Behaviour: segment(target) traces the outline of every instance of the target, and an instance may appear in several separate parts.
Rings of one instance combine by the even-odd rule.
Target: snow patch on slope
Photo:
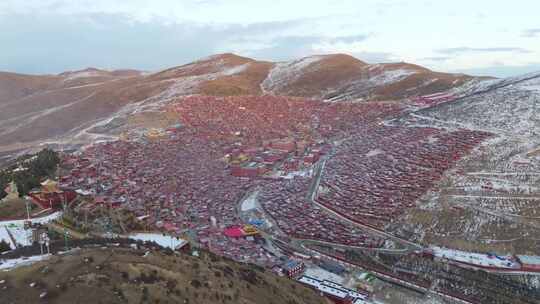
[[[494,90],[506,87],[518,87],[527,90],[538,91],[538,86],[540,86],[540,72],[535,72],[518,76],[501,79],[475,79],[468,82],[463,85],[452,90],[454,94],[462,96],[466,96],[474,94],[483,93]]]
[[[418,73],[417,72],[413,70],[403,69],[398,69],[396,70],[388,70],[372,78],[371,81],[377,85],[381,85],[400,81],[410,76],[411,75]]]
[[[310,56],[297,60],[285,62],[278,63],[271,69],[266,78],[261,84],[261,90],[265,93],[270,91],[274,91],[279,90],[298,79],[302,76],[304,71],[313,64],[318,62],[326,56]]]
[[[166,80],[172,82],[173,84],[159,96],[162,99],[167,101],[173,98],[178,96],[192,94],[197,93],[200,85],[205,82],[214,80],[224,76],[230,76],[238,74],[244,71],[249,67],[250,63],[246,63],[241,65],[230,67],[223,66],[215,72],[211,73],[193,76],[186,77],[182,77],[171,80]]]
[[[63,79],[63,82],[66,82],[82,78],[100,77],[105,76],[109,76],[106,71],[103,71],[95,69],[88,69],[86,70],[78,71],[61,74],[63,76],[68,76]]]
[[[40,255],[27,257],[23,257],[15,259],[0,260],[0,270],[5,271],[7,271],[21,266],[30,265],[37,262],[45,260],[51,257],[53,255],[49,254],[44,254],[46,255]]]
[[[376,88],[401,81],[414,74],[419,73],[415,70],[409,69],[402,69],[384,70],[384,65],[379,64],[369,65],[368,69],[370,78],[362,77],[347,82],[339,84],[338,87],[327,90],[327,95],[333,96],[329,98],[325,98],[326,101],[332,102],[348,100],[361,100]]]

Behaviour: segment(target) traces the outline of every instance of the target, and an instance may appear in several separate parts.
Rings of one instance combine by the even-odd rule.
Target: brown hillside
[[[401,81],[389,84],[376,88],[374,92],[379,100],[395,100],[414,96],[431,94],[444,91],[462,85],[473,78],[472,77],[461,75],[454,75],[427,71],[414,74]]]
[[[257,95],[261,93],[260,85],[267,76],[270,69],[272,68],[273,64],[268,62],[251,62],[245,70],[235,75],[227,76],[217,79],[208,81],[202,84],[200,88],[200,93],[202,94],[220,96],[245,95]]]
[[[115,248],[106,249],[80,250],[61,256],[54,256],[48,260],[29,266],[24,266],[11,271],[0,273],[0,281],[5,280],[0,287],[0,297],[3,303],[93,303],[217,303],[274,304],[322,304],[328,302],[314,291],[286,278],[276,276],[258,267],[240,264],[203,252],[200,258],[183,255],[168,255],[154,251],[146,256],[144,251]]]
[[[364,75],[364,68],[367,64],[351,56],[343,54],[338,54],[334,55],[323,55],[321,60],[312,64],[307,67],[296,81],[291,82],[282,88],[277,90],[276,94],[291,95],[303,97],[311,97],[320,95],[321,91],[325,91],[334,88],[338,85]]]
[[[167,79],[192,76],[196,76],[219,72],[225,68],[230,68],[253,62],[255,60],[248,58],[239,56],[234,54],[227,53],[225,54],[218,54],[184,65],[178,67],[174,67],[154,74],[147,78],[151,80],[163,80]]]
[[[55,76],[42,76],[26,75],[11,73],[0,72],[0,104],[6,103],[32,94],[52,87],[60,78]]]

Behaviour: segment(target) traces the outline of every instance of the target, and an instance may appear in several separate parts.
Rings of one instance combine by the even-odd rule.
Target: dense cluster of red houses
[[[167,109],[178,115],[182,127],[168,129],[165,135],[155,140],[119,141],[92,145],[78,155],[65,158],[64,165],[71,168],[70,174],[61,177],[61,186],[93,197],[94,205],[123,206],[151,225],[177,234],[189,231],[202,245],[220,254],[239,260],[271,265],[274,258],[266,253],[255,238],[229,238],[223,232],[227,227],[244,224],[237,213],[239,201],[250,188],[259,187],[263,190],[260,199],[265,210],[285,233],[293,237],[366,247],[380,247],[384,240],[371,237],[330,216],[307,200],[311,176],[289,177],[285,179],[260,178],[261,172],[277,169],[294,171],[317,162],[322,155],[330,152],[331,140],[349,138],[341,144],[326,166],[322,183],[326,190],[319,193],[318,201],[352,219],[380,226],[407,207],[412,206],[415,200],[434,184],[451,164],[488,135],[488,133],[463,131],[445,132],[434,129],[389,127],[381,124],[382,119],[400,112],[399,106],[382,103],[355,104],[349,103],[325,103],[317,101],[270,96],[248,97],[215,97],[193,96],[184,98]]]
[[[476,145],[488,137],[489,133],[476,131],[458,130],[453,132],[430,128],[405,128],[385,126],[374,128],[367,128],[358,132],[351,140],[345,142],[337,147],[335,155],[327,162],[321,185],[323,186],[317,198],[318,202],[352,220],[380,228],[400,215],[407,209],[415,205],[415,201],[438,182],[445,170],[449,169],[456,161],[466,154]]]
[[[278,180],[266,185],[259,198],[265,210],[274,220],[283,232],[295,238],[306,239],[363,247],[380,247],[384,243],[383,239],[371,237],[350,225],[345,223],[330,216],[312,203],[308,201],[308,197],[309,179],[295,178],[291,180]]]
[[[236,224],[242,224],[235,211],[236,204],[250,185],[249,181],[233,178],[227,172],[225,163],[220,160],[223,156],[222,151],[212,144],[195,136],[188,129],[174,134],[168,139],[155,142],[129,142],[119,141],[94,145],[85,150],[80,156],[66,160],[73,168],[70,175],[62,177],[62,186],[76,188],[81,193],[87,193],[94,197],[95,204],[103,204],[113,206],[120,205],[132,211],[136,216],[144,218],[149,226],[156,226],[175,234],[187,231],[193,232],[201,244],[220,254],[239,260],[264,264],[273,260],[265,254],[257,243],[239,239],[234,240],[223,236],[222,231],[225,227]],[[212,226],[212,218],[217,219]]]
[[[184,98],[171,108],[178,114],[183,124],[196,131],[200,136],[213,140],[219,139],[243,143],[244,146],[259,147],[263,141],[290,137],[307,140],[319,138],[325,138],[355,129],[361,123],[377,122],[390,115],[397,114],[401,111],[401,107],[395,104],[377,103],[356,104],[340,103],[325,103],[320,101],[287,97],[269,96],[218,97],[202,96],[193,96]],[[274,148],[288,150],[290,144],[284,143]]]
[[[317,162],[322,152],[319,143],[335,135],[345,135],[353,131],[359,124],[379,122],[383,117],[400,112],[400,107],[392,104],[364,104],[360,105],[344,104],[333,104],[312,100],[272,96],[228,97],[219,98],[206,96],[193,96],[184,98],[170,108],[178,115],[183,124],[196,132],[199,136],[212,141],[220,141],[230,143],[225,150],[226,156],[231,165],[231,175],[239,177],[257,177],[276,169],[286,172],[299,170]]]
[[[262,147],[258,148],[249,148],[245,149],[240,146],[228,151],[226,156],[231,166],[231,175],[238,177],[257,177],[275,171],[279,171],[283,175],[293,172],[297,172],[308,168],[318,161],[321,155],[330,148],[328,145],[322,145],[313,143],[306,141],[299,141],[289,138],[269,141],[264,141]]]

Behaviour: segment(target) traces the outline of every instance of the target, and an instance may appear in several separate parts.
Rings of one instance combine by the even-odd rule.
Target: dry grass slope
[[[155,252],[145,256],[143,251],[109,248],[105,249],[82,250],[63,256],[54,256],[50,260],[6,272],[0,273],[0,281],[5,280],[0,289],[0,297],[3,303],[152,303],[185,303],[278,304],[322,304],[328,302],[313,291],[291,280],[273,275],[255,266],[240,264],[203,252],[200,258]],[[40,294],[45,292],[46,296],[40,300]]]

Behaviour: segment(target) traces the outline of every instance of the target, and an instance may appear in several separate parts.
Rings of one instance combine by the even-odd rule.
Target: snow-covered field
[[[185,240],[176,238],[168,235],[164,235],[159,233],[138,233],[127,236],[130,239],[143,241],[154,242],[163,247],[174,249],[185,244],[186,242]]]
[[[24,230],[24,222],[27,220],[13,220],[11,221],[0,221],[0,240],[4,240],[9,243],[12,249],[16,247],[9,236],[8,230],[12,235],[16,242],[24,246],[31,245],[29,239],[31,232],[27,230]],[[62,212],[59,211],[44,217],[30,219],[33,224],[34,223],[45,224],[54,221],[62,216]]]
[[[10,259],[4,260],[0,259],[0,271],[6,271],[22,266],[29,265],[33,263],[45,260],[51,257],[53,255],[49,254],[44,254],[46,255],[40,255],[28,257],[23,257],[15,259]]]

